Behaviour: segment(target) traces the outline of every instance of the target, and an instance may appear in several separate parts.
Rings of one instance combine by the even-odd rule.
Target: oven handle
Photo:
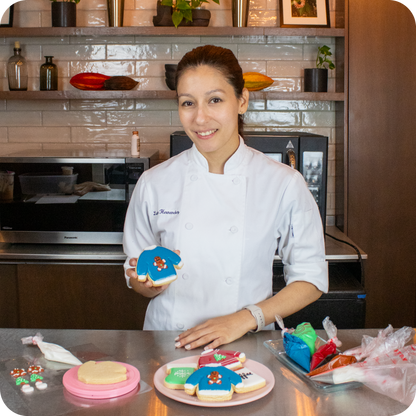
[[[287,153],[289,160],[289,166],[294,169],[296,169],[296,155],[294,150],[293,149],[289,149],[288,148]]]

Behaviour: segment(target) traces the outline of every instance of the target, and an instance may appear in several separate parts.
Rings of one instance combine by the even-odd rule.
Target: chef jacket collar
[[[236,170],[243,167],[245,160],[248,155],[248,151],[243,139],[239,135],[240,142],[239,146],[235,153],[226,161],[224,168],[224,174],[238,173]],[[191,157],[196,163],[207,171],[209,171],[209,166],[207,160],[198,150],[194,143],[191,149]]]

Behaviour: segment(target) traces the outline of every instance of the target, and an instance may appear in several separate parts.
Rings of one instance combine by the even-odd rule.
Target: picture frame
[[[12,27],[13,25],[13,19],[14,9],[14,5],[11,5],[4,13],[1,17],[0,23],[0,27]]]
[[[329,4],[329,0],[280,0],[280,27],[297,28],[319,28],[330,27]]]

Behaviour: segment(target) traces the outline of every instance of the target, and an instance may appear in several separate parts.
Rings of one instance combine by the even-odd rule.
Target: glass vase
[[[8,60],[7,69],[9,85],[9,91],[27,91],[28,78],[27,67],[26,59],[21,55],[21,47],[16,48],[15,46],[14,51],[14,55]]]

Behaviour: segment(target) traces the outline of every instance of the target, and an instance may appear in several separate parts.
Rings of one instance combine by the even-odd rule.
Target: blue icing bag
[[[310,350],[307,344],[301,339],[285,332],[284,334],[283,343],[286,354],[294,361],[298,364],[308,372],[310,371],[310,365],[311,357]]]

